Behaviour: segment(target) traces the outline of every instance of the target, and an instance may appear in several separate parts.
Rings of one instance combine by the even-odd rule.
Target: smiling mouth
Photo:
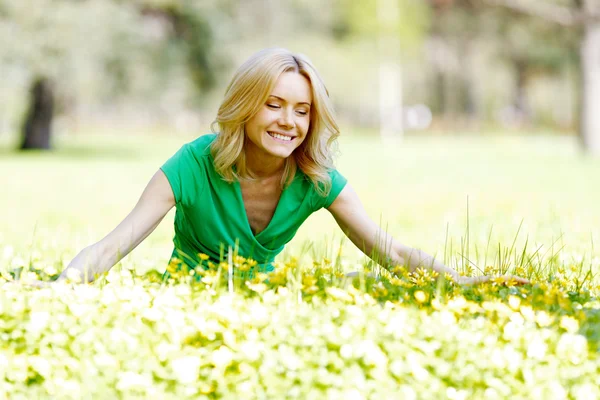
[[[267,130],[268,135],[272,137],[281,141],[284,141],[289,142],[293,140],[295,138],[291,136],[282,135],[274,132],[268,131]]]

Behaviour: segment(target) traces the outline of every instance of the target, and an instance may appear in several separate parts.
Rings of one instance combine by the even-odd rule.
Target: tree
[[[484,57],[494,63],[507,67],[515,78],[512,99],[512,114],[514,121],[528,124],[533,116],[528,96],[527,86],[532,79],[541,75],[559,75],[568,64],[572,63],[572,54],[575,41],[559,28],[541,21],[533,21],[528,17],[512,10],[498,7],[490,7],[477,0],[428,0],[431,6],[433,19],[429,33],[430,37],[429,55],[434,87],[432,101],[435,111],[446,116],[452,116],[452,112],[457,112],[468,117],[469,122],[481,120],[482,100],[478,94],[477,87],[483,84],[477,73],[476,63]]]
[[[489,5],[507,8],[557,25],[572,30],[581,30],[579,49],[581,85],[581,112],[579,126],[579,136],[584,150],[595,156],[600,156],[600,113],[593,111],[600,106],[600,0],[570,0],[556,1],[550,3],[546,0],[480,0]]]
[[[482,21],[486,20],[483,10],[467,0],[429,0],[432,12],[432,21],[429,32],[430,51],[428,53],[433,79],[432,103],[434,111],[441,114],[445,117],[449,117],[456,112],[468,116],[469,120],[479,119],[480,109],[475,93],[476,82],[477,78],[473,66],[473,59],[477,52],[478,42],[484,40],[487,27]]]
[[[26,115],[23,128],[23,138],[20,149],[50,149],[51,124],[54,111],[54,96],[51,84],[47,78],[39,77],[33,84],[31,89],[30,98],[29,109]]]
[[[64,0],[5,0],[0,5],[0,30],[11,33],[0,37],[0,57],[4,62],[4,68],[13,68],[23,71],[30,90],[29,104],[21,125],[22,133],[21,149],[49,149],[51,145],[52,124],[54,113],[61,105],[56,99],[58,94],[71,92],[90,84],[93,78],[99,79],[105,75],[106,66],[109,61],[116,62],[119,58],[123,61],[128,51],[135,47],[133,41],[122,39],[136,36],[132,23],[133,15],[128,7],[123,7],[111,1],[83,1],[75,2]]]
[[[343,40],[354,35],[359,35],[373,39],[376,43],[379,68],[379,127],[381,136],[402,135],[404,130],[403,111],[402,50],[406,50],[423,38],[426,29],[427,13],[427,7],[419,0],[400,1],[396,0],[367,0],[363,1],[343,0],[336,0],[336,13],[332,27],[332,32],[339,40]]]
[[[215,84],[215,65],[211,61],[212,32],[204,9],[192,0],[183,1],[173,0],[84,0],[75,2],[70,0],[2,0],[0,4],[0,68],[12,67],[26,72],[30,90],[29,104],[23,120],[21,149],[47,149],[51,148],[52,122],[55,111],[61,107],[60,98],[67,93],[74,98],[84,97],[87,91],[111,97],[117,92],[127,92],[129,82],[139,69],[138,65],[154,64],[154,73],[158,74],[184,59],[187,65],[191,80],[199,90],[207,90]],[[157,38],[144,31],[144,19],[160,14],[166,36]]]

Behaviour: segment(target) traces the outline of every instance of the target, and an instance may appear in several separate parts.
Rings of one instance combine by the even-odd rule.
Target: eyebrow
[[[278,96],[274,95],[270,95],[269,97],[273,97],[280,100],[284,102],[288,102],[286,100]],[[310,108],[311,104],[312,103],[306,102],[301,102],[297,104],[304,104],[309,106]]]

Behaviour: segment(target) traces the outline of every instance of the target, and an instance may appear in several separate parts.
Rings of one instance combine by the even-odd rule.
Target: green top
[[[239,255],[256,260],[259,264],[259,271],[273,271],[272,261],[275,257],[293,237],[302,223],[307,219],[309,215],[323,207],[329,207],[344,187],[347,181],[336,169],[331,171],[332,186],[329,195],[324,197],[317,193],[313,184],[299,168],[292,183],[283,190],[272,219],[266,228],[256,235],[252,232],[246,215],[239,182],[228,183],[215,171],[213,158],[210,152],[210,146],[217,134],[207,134],[200,137],[182,146],[161,168],[167,177],[172,188],[176,203],[174,249],[172,256],[180,259],[192,268],[200,263],[198,253],[207,254],[214,263],[225,259],[229,245],[235,248],[237,242]]]

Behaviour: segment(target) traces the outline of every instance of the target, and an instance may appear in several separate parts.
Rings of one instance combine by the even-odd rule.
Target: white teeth
[[[277,138],[281,140],[288,141],[292,140],[292,137],[288,136],[286,136],[271,132],[268,132],[269,135],[273,137]]]

